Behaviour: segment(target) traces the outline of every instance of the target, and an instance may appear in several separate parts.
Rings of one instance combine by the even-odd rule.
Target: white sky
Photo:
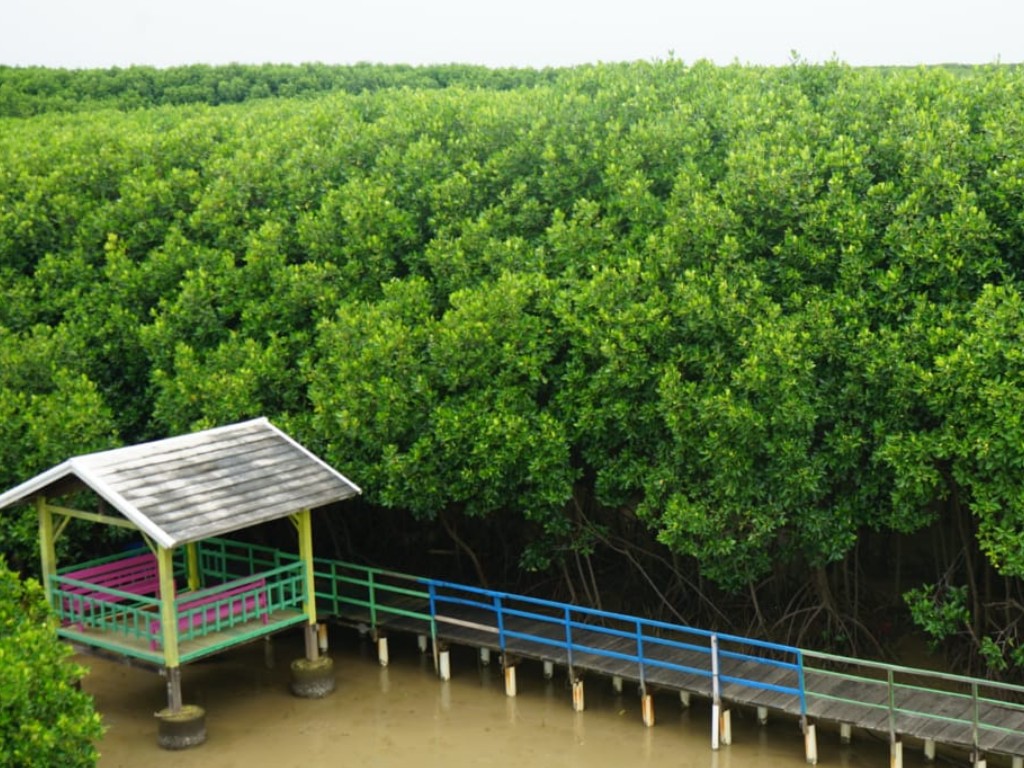
[[[193,63],[353,63],[361,61],[419,64],[458,62],[500,66],[556,66],[588,62],[663,59],[671,55],[688,63],[705,57],[719,63],[785,64],[793,51],[812,63],[834,58],[853,65],[1024,62],[1024,0],[647,0],[387,0],[0,0],[0,64],[84,68],[143,64],[161,67]]]

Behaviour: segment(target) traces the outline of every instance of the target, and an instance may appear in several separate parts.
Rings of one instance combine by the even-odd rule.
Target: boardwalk
[[[407,632],[434,639],[435,648],[450,644],[486,648],[504,655],[511,662],[530,659],[564,667],[572,680],[585,675],[601,675],[635,682],[643,692],[670,690],[708,697],[728,706],[757,707],[794,716],[806,724],[825,722],[869,730],[887,736],[895,745],[906,736],[924,740],[926,749],[940,743],[976,753],[1011,756],[1015,767],[1024,765],[1024,705],[1024,689],[992,682],[819,653],[754,640],[537,599],[327,561],[317,561],[317,592],[320,611],[343,622],[371,627],[380,634]]]

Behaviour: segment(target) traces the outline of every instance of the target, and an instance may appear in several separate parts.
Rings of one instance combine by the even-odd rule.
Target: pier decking
[[[314,560],[319,615],[352,625],[362,625],[380,635],[399,632],[412,633],[432,639],[435,652],[447,644],[472,646],[499,652],[508,664],[530,659],[565,668],[573,681],[585,674],[636,682],[642,691],[668,690],[708,697],[725,708],[731,705],[784,713],[799,718],[803,725],[825,722],[884,734],[895,747],[905,736],[923,740],[926,751],[937,743],[961,748],[979,758],[985,753],[1012,757],[1015,768],[1024,763],[1024,688],[1003,683],[822,653],[694,628],[327,560]]]

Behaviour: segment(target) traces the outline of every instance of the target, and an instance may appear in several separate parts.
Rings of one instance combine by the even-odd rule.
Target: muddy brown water
[[[183,668],[183,699],[207,709],[208,741],[199,747],[175,753],[157,747],[155,712],[167,704],[163,679],[155,673],[85,656],[77,659],[90,669],[82,687],[92,695],[108,729],[99,745],[101,768],[191,768],[366,766],[415,768],[573,766],[608,768],[623,766],[670,766],[674,768],[799,768],[804,765],[803,742],[796,720],[774,715],[767,726],[758,726],[754,711],[733,711],[733,745],[711,751],[708,702],[694,698],[691,708],[683,710],[676,695],[655,696],[656,727],[644,728],[635,685],[616,696],[608,679],[590,676],[585,683],[586,711],[575,714],[562,669],[550,681],[543,678],[540,663],[523,662],[517,670],[518,696],[507,698],[500,666],[481,666],[474,649],[453,649],[451,682],[441,682],[434,673],[430,657],[419,654],[413,638],[392,637],[389,667],[379,667],[371,644],[352,631],[332,627],[331,654],[335,660],[337,691],[323,700],[300,700],[288,693],[288,661],[302,655],[301,641],[293,635],[274,638],[275,665],[267,669],[262,642]],[[888,746],[869,734],[855,732],[853,744],[841,747],[836,731],[819,733],[819,766],[878,768],[888,764]],[[907,768],[929,765],[915,749],[904,757]]]

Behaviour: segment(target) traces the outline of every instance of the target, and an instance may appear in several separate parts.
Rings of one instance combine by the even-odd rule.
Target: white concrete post
[[[768,708],[760,706],[757,709],[757,720],[760,725],[766,725],[768,721]]]
[[[679,695],[681,706],[684,708],[689,708],[691,703],[691,693],[688,691],[680,691]]]
[[[612,676],[612,685],[613,689],[616,694],[621,694],[623,689],[623,681],[622,677],[618,676]]]
[[[643,722],[646,727],[653,727],[655,723],[653,696],[648,693],[644,693],[641,698],[642,708],[642,716]]]
[[[417,635],[417,646],[421,654],[425,654],[428,649],[428,637],[425,635]]]
[[[479,650],[479,656],[480,662],[482,666],[489,666],[490,662],[490,649],[482,646]]]
[[[818,761],[818,750],[816,736],[816,729],[814,723],[808,723],[805,730],[805,750],[806,762],[811,765],[816,765]]]
[[[851,743],[852,739],[852,724],[848,723],[840,723],[840,740],[841,744],[847,745]]]
[[[549,680],[553,678],[554,670],[554,663],[551,661],[543,661],[543,674],[545,679]]]
[[[517,693],[516,672],[516,665],[506,662],[504,667],[505,687],[506,695],[509,697],[515,697]]]
[[[585,708],[584,691],[583,679],[575,679],[572,684],[573,709],[577,712],[583,712]]]
[[[891,743],[891,768],[903,768],[903,744],[901,740],[897,739]]]
[[[936,754],[936,744],[935,740],[926,738],[923,745],[924,757],[929,761],[934,761]]]
[[[720,738],[722,746],[730,746],[732,742],[731,719],[731,710],[727,709],[723,709],[721,713],[722,722],[720,732]]]
[[[381,667],[387,667],[389,662],[388,640],[386,636],[380,635],[377,640],[378,659]]]
[[[451,679],[450,660],[450,651],[446,649],[439,652],[439,675],[442,681],[448,681]]]

